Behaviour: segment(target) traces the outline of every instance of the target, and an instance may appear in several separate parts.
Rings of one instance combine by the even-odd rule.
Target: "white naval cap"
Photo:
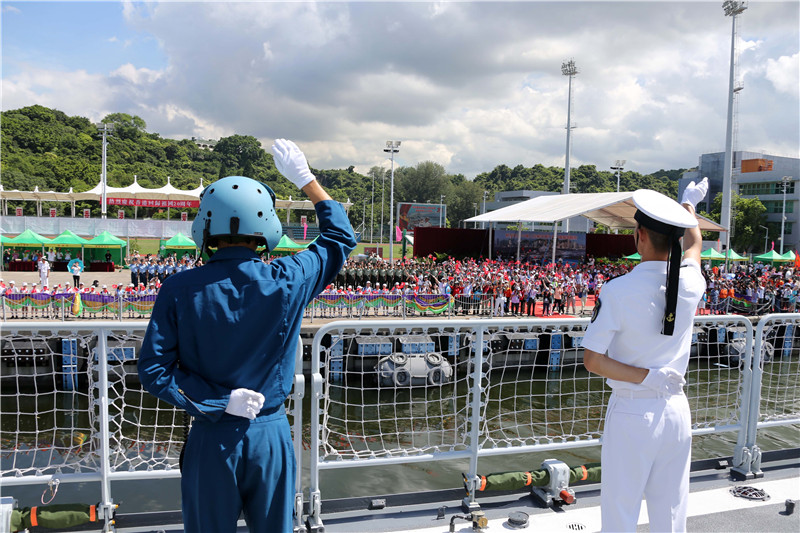
[[[639,189],[633,193],[633,201],[638,210],[636,220],[642,225],[659,233],[669,234],[672,228],[681,229],[692,228],[698,225],[697,219],[676,201],[656,191],[645,189]],[[639,212],[654,221],[640,220]]]

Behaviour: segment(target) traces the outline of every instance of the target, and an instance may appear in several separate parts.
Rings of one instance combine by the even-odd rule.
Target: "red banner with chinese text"
[[[182,208],[195,208],[199,207],[199,200],[172,200],[150,199],[126,198],[117,198],[107,197],[107,205],[135,206],[136,207],[159,207]]]

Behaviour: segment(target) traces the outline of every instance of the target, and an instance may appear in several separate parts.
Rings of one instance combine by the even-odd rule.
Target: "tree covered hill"
[[[173,140],[148,131],[144,119],[123,113],[113,113],[102,119],[115,127],[107,148],[108,185],[118,187],[130,185],[136,176],[142,187],[155,188],[165,185],[169,176],[171,184],[179,189],[194,189],[202,182],[204,186],[226,175],[245,175],[269,184],[280,198],[301,198],[305,196],[277,173],[271,154],[252,136],[234,135],[220,139],[212,150],[199,148],[191,139]],[[35,105],[0,113],[0,170],[4,189],[68,191],[71,187],[78,192],[92,189],[101,180],[102,142],[97,127],[84,117],[69,116],[55,109]],[[470,180],[459,174],[451,174],[439,163],[424,160],[415,166],[395,168],[395,202],[439,203],[443,194],[447,206],[448,224],[454,227],[474,214],[485,193],[520,189],[558,191],[562,188],[564,168],[539,165],[510,167],[503,164]],[[377,229],[383,200],[384,221],[388,221],[390,179],[388,169],[375,166],[364,176],[350,167],[346,169],[311,169],[323,186],[339,201],[351,200],[350,219],[355,226],[369,226],[373,211]],[[620,190],[651,188],[673,197],[677,195],[677,181],[684,169],[658,171],[648,176],[631,171],[622,172]],[[610,171],[599,170],[593,165],[582,165],[571,170],[572,192],[603,192],[616,190],[616,176]],[[138,217],[167,218],[166,209],[138,208]],[[100,208],[97,202],[78,202],[78,209],[90,208],[94,216],[99,216]],[[69,205],[53,203],[43,206],[57,208],[59,216],[69,216]],[[26,215],[36,214],[33,202],[20,203]],[[133,216],[133,208],[124,207],[127,217]],[[179,218],[178,210],[172,210],[170,217]],[[292,212],[297,219],[302,213]]]

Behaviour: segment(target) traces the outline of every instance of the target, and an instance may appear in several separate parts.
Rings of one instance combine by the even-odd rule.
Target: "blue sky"
[[[430,159],[470,178],[497,165],[564,165],[567,84],[560,63],[573,57],[580,71],[574,81],[572,165],[593,164],[604,170],[617,159],[627,159],[626,168],[643,172],[695,166],[701,153],[724,150],[731,23],[716,2],[257,2],[2,2],[2,110],[38,104],[95,120],[117,111],[142,116],[150,131],[172,138],[218,138],[234,134],[253,135],[267,148],[275,137],[295,139],[317,168],[345,168],[353,164],[362,173],[374,165],[389,166],[381,149],[388,138],[404,141],[396,162],[404,166]],[[739,95],[738,149],[797,157],[800,145],[800,2],[751,2],[741,19],[739,73],[745,88]]]
[[[135,30],[127,24],[122,15],[122,5],[117,2],[3,2],[3,76],[13,76],[30,64],[47,65],[56,70],[85,70],[90,73],[105,73],[127,62],[143,67],[158,69],[166,66],[166,58],[159,48],[157,40],[147,32]]]

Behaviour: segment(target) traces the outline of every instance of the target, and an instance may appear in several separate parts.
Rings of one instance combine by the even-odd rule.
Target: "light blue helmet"
[[[192,239],[204,250],[209,246],[215,246],[215,236],[253,236],[270,251],[276,247],[282,235],[282,227],[275,211],[276,197],[271,188],[264,184],[247,177],[239,176],[228,176],[217,181],[206,187],[202,193],[198,213],[192,224]]]

